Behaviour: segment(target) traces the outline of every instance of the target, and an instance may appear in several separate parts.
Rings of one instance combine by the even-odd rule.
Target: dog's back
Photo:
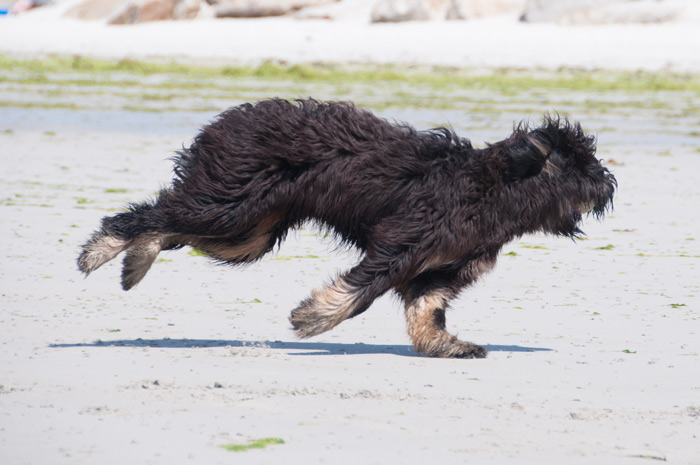
[[[201,131],[190,148],[182,152],[176,160],[176,178],[173,190],[159,199],[159,204],[170,212],[169,218],[187,218],[172,227],[192,235],[204,231],[217,236],[229,235],[238,228],[249,229],[268,218],[268,212],[277,212],[279,228],[286,230],[311,218],[333,228],[342,239],[362,248],[366,246],[366,233],[378,220],[394,212],[410,191],[416,192],[422,187],[415,181],[423,178],[451,153],[467,154],[472,148],[468,141],[458,139],[451,131],[443,130],[419,132],[409,125],[393,124],[347,102],[320,102],[311,99],[294,102],[272,98],[253,104],[245,104],[225,111]],[[188,210],[193,197],[207,206],[206,213],[195,218],[180,213]]]
[[[451,170],[441,170],[440,165],[465,162],[472,150],[470,143],[445,128],[419,132],[409,125],[388,122],[348,102],[321,102],[311,99],[292,102],[279,99],[270,99],[229,109],[218,116],[198,134],[190,147],[179,152],[175,159],[173,186],[160,193],[156,201],[131,205],[129,211],[103,219],[102,226],[84,246],[77,264],[86,275],[125,251],[122,281],[123,289],[130,289],[143,278],[160,251],[188,245],[201,249],[214,258],[231,264],[246,263],[260,258],[284,238],[288,230],[310,219],[332,228],[342,240],[365,251],[371,230],[379,221],[396,212],[408,197],[419,198],[421,189],[429,197],[441,180],[426,176],[430,171],[448,177]],[[402,205],[406,208],[419,208],[415,205]]]
[[[128,290],[143,278],[160,251],[188,245],[202,249],[214,258],[233,264],[247,262],[260,258],[284,237],[287,230],[311,218],[332,226],[348,242],[364,247],[364,237],[373,220],[387,214],[404,195],[406,184],[395,182],[395,178],[424,173],[420,134],[408,125],[392,124],[349,102],[321,102],[311,99],[292,102],[279,99],[270,99],[229,109],[218,116],[198,134],[191,146],[179,152],[175,159],[173,186],[161,192],[156,201],[131,205],[127,212],[104,218],[101,227],[84,246],[78,261],[79,268],[87,274],[126,251],[122,276],[123,287]]]

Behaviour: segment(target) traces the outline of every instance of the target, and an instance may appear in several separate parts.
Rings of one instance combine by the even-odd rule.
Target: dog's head
[[[531,197],[537,197],[529,200],[539,204],[539,213],[542,229],[546,232],[572,237],[581,233],[578,225],[584,214],[590,213],[600,219],[608,209],[612,209],[612,202],[617,183],[615,177],[601,163],[596,157],[596,141],[594,136],[585,134],[579,123],[572,124],[564,118],[554,118],[546,117],[540,127],[531,129],[523,125],[519,126],[511,137],[503,142],[503,149],[507,155],[509,168],[509,182],[519,183]]]

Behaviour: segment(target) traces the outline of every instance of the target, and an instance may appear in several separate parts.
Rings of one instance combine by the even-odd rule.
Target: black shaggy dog
[[[189,245],[205,252],[214,259],[234,265],[258,260],[284,239],[287,231],[311,219],[332,230],[340,239],[364,252],[359,264],[299,304],[289,319],[301,338],[320,334],[365,311],[376,298],[394,289],[404,301],[409,334],[417,352],[438,357],[485,357],[486,349],[454,337],[445,330],[445,311],[449,301],[494,265],[503,245],[525,233],[543,232],[572,238],[581,232],[577,226],[587,211],[599,217],[611,206],[616,180],[595,158],[595,138],[585,134],[579,124],[547,117],[539,128],[531,129],[521,123],[508,139],[477,149],[445,127],[420,132],[405,124],[393,124],[347,102],[289,101],[273,99],[228,109],[202,130],[190,148],[180,152],[175,162],[173,185],[152,202],[131,205],[129,211],[104,218],[100,228],[83,247],[77,265],[86,275],[124,251],[122,286],[127,291],[142,279],[160,251]]]

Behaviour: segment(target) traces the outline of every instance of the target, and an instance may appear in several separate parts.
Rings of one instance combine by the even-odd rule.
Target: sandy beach
[[[499,16],[471,21],[441,21],[370,24],[369,20],[330,21],[318,20],[298,20],[287,17],[152,22],[128,26],[107,26],[98,21],[81,21],[62,18],[60,14],[72,3],[64,1],[59,7],[47,7],[12,17],[0,17],[0,53],[23,54],[75,54],[113,58],[181,58],[243,64],[272,60],[293,63],[318,62],[341,63],[399,63],[411,65],[434,65],[481,68],[495,68],[557,69],[561,67],[688,72],[700,72],[700,28],[697,22],[686,21],[649,25],[630,24],[589,26],[565,26],[547,23],[520,24],[515,17]]]
[[[451,107],[431,107],[424,87],[377,87],[381,96],[368,97],[370,89],[307,83],[240,90],[250,82],[232,82],[238,93],[196,91],[173,112],[163,108],[183,100],[184,90],[165,103],[152,80],[144,79],[145,90],[86,84],[68,72],[59,85],[32,81],[29,71],[5,70],[0,84],[1,234],[5,244],[0,263],[0,461],[3,465],[66,464],[421,464],[432,463],[499,464],[700,464],[700,218],[698,214],[700,158],[700,96],[695,91],[567,91],[547,89],[455,92]],[[479,146],[509,135],[514,121],[555,110],[579,120],[598,137],[599,154],[621,183],[613,211],[602,224],[589,217],[583,225],[586,241],[531,235],[506,246],[494,271],[459,297],[448,313],[448,330],[491,350],[483,361],[422,358],[411,349],[399,300],[386,295],[362,315],[319,337],[297,341],[286,318],[298,301],[359,258],[336,250],[332,240],[309,226],[293,234],[277,253],[241,270],[217,266],[185,249],[162,254],[144,281],[129,293],[119,288],[120,262],[116,259],[84,280],[74,265],[79,247],[98,225],[101,217],[152,195],[171,179],[169,156],[188,142],[215,112],[250,96],[271,93],[286,96],[314,94],[373,102],[417,96],[418,105],[376,104],[376,113],[424,128],[448,123]],[[580,28],[540,25],[532,29],[498,19],[469,24],[415,23],[389,26],[276,19],[157,23],[114,28],[53,18],[38,11],[35,17],[0,18],[0,53],[27,58],[56,53],[111,58],[135,57],[246,64],[265,61],[433,64],[467,67],[521,67],[537,71],[567,67],[615,70],[700,71],[700,34],[689,25]],[[620,34],[612,48],[602,33]],[[497,39],[475,42],[486,31]],[[285,33],[273,40],[266,28]],[[244,446],[271,439],[259,449]],[[555,34],[558,46],[546,46]]]

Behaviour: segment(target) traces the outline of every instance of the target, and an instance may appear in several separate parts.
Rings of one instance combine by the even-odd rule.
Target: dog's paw
[[[306,338],[326,332],[357,313],[357,289],[347,284],[341,276],[332,284],[319,290],[314,290],[309,298],[301,302],[297,308],[292,311],[290,321],[300,337]]]
[[[460,341],[460,344],[456,347],[454,351],[454,355],[449,355],[449,357],[458,358],[474,359],[479,358],[484,358],[487,356],[488,352],[484,347],[474,344]]]
[[[303,302],[295,309],[291,313],[289,320],[297,334],[301,338],[308,338],[322,333],[331,329],[334,325],[332,321],[328,321],[328,318],[316,309],[313,305],[313,300],[310,299]]]
[[[430,357],[451,358],[461,358],[468,359],[485,358],[488,352],[484,347],[468,342],[461,341],[453,336],[448,338],[436,340],[424,347],[415,347],[416,351]]]

